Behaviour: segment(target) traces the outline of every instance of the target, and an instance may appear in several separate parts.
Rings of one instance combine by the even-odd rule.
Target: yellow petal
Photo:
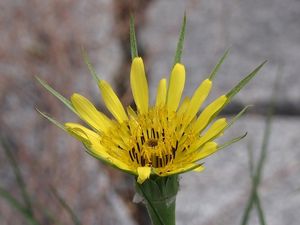
[[[137,169],[138,177],[137,182],[140,184],[142,184],[145,180],[149,178],[151,173],[151,167],[138,167]]]
[[[77,139],[87,144],[91,144],[89,138],[89,136],[99,137],[99,135],[91,130],[77,123],[66,123],[65,126],[67,131],[73,136]]]
[[[226,128],[227,124],[225,117],[214,122],[210,128],[208,129],[206,133],[192,144],[189,149],[189,152],[194,152],[196,151],[207,142],[212,140],[214,139]]]
[[[192,170],[196,172],[201,172],[206,168],[203,166],[198,166],[200,167],[196,167],[195,169]]]
[[[166,102],[167,87],[166,80],[167,79],[161,79],[159,83],[159,85],[157,91],[156,104],[154,104],[158,107],[164,106]]]
[[[200,171],[204,170],[204,166],[203,166],[199,164],[191,163],[189,163],[185,165],[182,165],[182,167],[174,169],[172,169],[168,171],[163,171],[158,169],[157,168],[155,172],[160,176],[169,176],[171,175],[184,173],[184,172],[192,170],[196,170],[198,169]]]
[[[205,144],[201,150],[196,153],[194,162],[202,159],[216,152],[217,151],[217,147],[218,147],[217,143],[213,142],[209,142]]]
[[[128,120],[128,118],[123,106],[122,105],[119,99],[115,93],[112,88],[106,81],[102,80],[100,80],[98,84],[104,101],[106,106],[108,109],[117,120],[121,123],[124,121]]]
[[[185,69],[184,65],[177,63],[174,67],[171,73],[167,98],[167,107],[170,112],[175,111],[177,110],[181,97],[184,88],[185,82]]]
[[[113,155],[111,151],[109,153],[108,151],[105,147],[100,144],[100,136],[96,133],[79,124],[75,123],[66,123],[65,126],[68,132],[77,139],[84,143],[88,149],[87,149],[89,153],[93,155],[95,157],[112,165],[117,167],[122,170],[127,171],[131,173],[135,173],[135,171],[131,168],[129,164],[126,163],[126,160],[121,161],[121,160]]]
[[[189,97],[185,97],[185,98],[182,103],[178,110],[177,114],[180,115],[181,115],[186,112],[186,111],[188,108],[190,104],[191,99]]]
[[[224,95],[222,95],[206,107],[197,119],[195,124],[194,127],[194,131],[197,133],[202,131],[207,125],[213,115],[217,112],[223,107],[227,100],[227,97]]]
[[[110,126],[110,119],[108,119],[105,115],[98,111],[90,101],[84,97],[76,93],[72,95],[71,100],[73,106],[81,118],[96,130],[105,132]]]
[[[132,88],[133,97],[139,111],[143,114],[148,112],[149,97],[148,90],[148,86],[143,62],[142,58],[138,57],[137,57],[133,59],[130,75],[131,90]]]
[[[227,125],[227,122],[225,118],[221,118],[221,119],[216,120],[203,136],[200,139],[202,144],[206,142],[215,137],[222,132]]]
[[[196,114],[203,103],[207,97],[211,89],[212,85],[212,81],[209,80],[209,79],[205,79],[197,89],[192,97],[188,108],[185,115],[187,121],[185,122],[189,123],[193,118]]]

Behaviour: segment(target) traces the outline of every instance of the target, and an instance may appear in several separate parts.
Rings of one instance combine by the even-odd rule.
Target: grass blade
[[[1,137],[1,143],[5,151],[6,157],[7,157],[10,164],[13,169],[14,174],[16,178],[17,183],[21,191],[21,193],[25,206],[26,209],[30,215],[33,215],[33,212],[31,200],[28,193],[26,189],[26,185],[22,176],[20,169],[16,160],[14,157],[13,153],[11,152],[11,148],[9,145],[8,141],[3,137]]]
[[[77,225],[82,225],[79,219],[76,214],[75,214],[71,208],[66,202],[59,194],[55,188],[53,187],[51,187],[51,191],[56,198],[62,206],[67,212],[71,218],[74,224]]]
[[[266,225],[264,214],[261,204],[259,196],[257,192],[257,190],[255,194],[255,199],[256,207],[258,214],[260,225]]]
[[[14,198],[11,194],[1,187],[0,188],[0,196],[4,199],[14,208],[21,213],[28,222],[29,223],[32,225],[39,225],[38,221],[35,219],[31,213],[29,213],[28,208],[24,207],[19,201]]]

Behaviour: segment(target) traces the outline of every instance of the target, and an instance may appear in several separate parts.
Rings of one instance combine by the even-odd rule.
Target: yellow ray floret
[[[184,65],[177,63],[174,67],[171,73],[168,91],[167,98],[167,108],[170,112],[175,111],[176,111],[180,102],[181,96],[184,88],[185,82],[185,69]]]
[[[120,123],[124,121],[128,120],[127,114],[126,113],[119,99],[115,93],[112,88],[106,81],[102,80],[100,81],[99,82],[99,87],[101,91],[104,102],[106,106],[113,115]]]
[[[97,110],[91,102],[84,97],[76,93],[72,95],[71,100],[73,106],[81,118],[86,122],[92,127],[99,131],[103,131],[104,132],[108,130],[110,126],[110,120],[103,114]]]
[[[210,91],[212,86],[212,82],[208,79],[205,79],[197,89],[192,97],[189,105],[187,110],[185,114],[186,122],[189,123],[193,118],[199,110],[199,109],[207,97]]]
[[[161,107],[165,105],[167,92],[167,83],[166,79],[161,79],[158,86],[157,93],[156,102],[155,106],[157,107]]]
[[[142,58],[138,57],[134,58],[132,63],[130,75],[130,79],[131,87],[134,99],[138,109],[141,113],[147,113],[148,109],[149,100],[148,87],[147,81],[145,73],[144,64]]]

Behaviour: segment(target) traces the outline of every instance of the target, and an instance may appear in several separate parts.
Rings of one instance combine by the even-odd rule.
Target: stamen
[[[129,155],[132,161],[134,161],[132,154],[131,150],[130,152],[129,150]]]
[[[141,137],[141,143],[144,144],[145,143],[145,139],[143,134]]]

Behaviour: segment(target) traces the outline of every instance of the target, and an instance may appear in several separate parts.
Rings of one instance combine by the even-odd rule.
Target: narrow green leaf
[[[223,129],[209,140],[210,141],[215,139],[216,138],[222,133],[233,125],[247,110],[251,105],[247,105],[249,106],[244,107],[236,116],[231,119],[231,121],[227,124],[228,125],[223,128],[225,129]],[[213,116],[210,120],[210,122],[208,124],[212,121],[215,116]]]
[[[130,40],[131,52],[132,60],[136,57],[138,57],[137,40],[136,42],[135,26],[134,18],[131,14],[130,19]]]
[[[14,208],[21,213],[28,222],[29,223],[33,225],[39,225],[38,221],[29,213],[27,208],[26,208],[15,198],[8,192],[4,189],[1,186],[0,189],[0,196],[5,200]]]
[[[181,58],[183,47],[184,40],[185,36],[186,24],[186,14],[185,12],[183,19],[181,28],[179,38],[177,45],[176,52],[175,54],[173,66],[177,63],[180,63],[181,62]]]
[[[253,105],[248,105],[246,106],[232,119],[227,125],[224,130],[229,128],[230,127],[248,110],[248,108],[252,106]]]
[[[218,150],[220,150],[226,148],[231,145],[241,140],[247,136],[247,131],[246,133],[229,141],[225,143],[222,145],[218,146]]]
[[[71,218],[74,224],[77,225],[81,225],[81,223],[79,219],[76,214],[75,214],[71,208],[66,202],[59,194],[57,190],[53,187],[51,187],[51,191],[55,197],[59,202],[62,206],[67,212]]]
[[[266,225],[265,218],[262,206],[261,207],[261,202],[259,196],[257,192],[257,191],[256,189],[255,198],[256,208],[257,210],[259,219],[260,225]]]
[[[257,73],[261,68],[267,61],[265,61],[261,64],[248,75],[243,79],[232,89],[226,94],[227,100],[223,106],[213,115],[211,116],[210,121],[211,121],[221,112],[224,107],[228,105],[233,97],[249,82]]]
[[[77,113],[73,107],[70,101],[64,97],[56,91],[44,81],[40,78],[36,76],[37,77],[35,77],[40,84],[53,95],[57,98],[63,103],[72,111],[76,114],[77,114]]]
[[[249,142],[247,147],[248,155],[249,170],[251,178],[253,179],[254,175],[254,160],[253,151],[253,147],[251,142]]]
[[[5,151],[5,153],[11,166],[12,166],[17,183],[21,191],[21,193],[25,206],[25,207],[29,214],[33,216],[33,212],[31,200],[27,191],[25,183],[19,167],[17,162],[11,150],[11,147],[7,141],[4,137],[1,137],[1,143]]]
[[[93,77],[93,78],[96,82],[98,85],[99,79],[99,78],[95,69],[92,64],[91,65],[90,59],[88,55],[86,50],[82,47],[81,50],[84,61],[87,66],[89,71]]]
[[[229,53],[229,49],[228,48],[220,59],[217,64],[212,71],[209,76],[209,80],[211,80],[212,81],[216,75],[224,61],[228,54]]]
[[[257,73],[261,68],[267,61],[265,61],[256,68],[248,75],[237,84],[233,89],[229,91],[226,95],[228,99],[227,102],[230,102],[231,99],[246,85]]]
[[[66,130],[63,124],[60,123],[46,114],[46,113],[41,112],[40,110],[36,108],[36,111],[42,115],[43,117],[47,119],[55,125],[65,131],[66,131]]]

